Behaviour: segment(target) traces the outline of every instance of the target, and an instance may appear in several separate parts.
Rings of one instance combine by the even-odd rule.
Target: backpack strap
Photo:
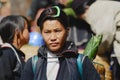
[[[84,80],[83,77],[83,67],[82,69],[83,66],[82,65],[85,58],[85,56],[81,54],[79,54],[77,60],[77,66],[82,80]]]
[[[32,65],[33,73],[35,74],[36,65],[38,60],[38,56],[36,55],[32,57]]]

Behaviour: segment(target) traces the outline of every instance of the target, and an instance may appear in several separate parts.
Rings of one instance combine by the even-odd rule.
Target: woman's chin
[[[59,48],[55,47],[54,48],[50,48],[51,51],[54,52],[58,52],[59,50]]]

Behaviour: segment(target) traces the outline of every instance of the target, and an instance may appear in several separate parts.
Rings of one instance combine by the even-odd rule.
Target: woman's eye
[[[55,32],[61,32],[61,30],[55,30]]]
[[[50,33],[50,31],[44,31],[44,33]]]

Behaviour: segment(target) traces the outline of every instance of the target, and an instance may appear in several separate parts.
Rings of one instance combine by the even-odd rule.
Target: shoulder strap
[[[36,55],[32,57],[32,66],[33,72],[35,75],[36,64],[38,60],[38,56]]]
[[[80,75],[82,79],[83,80],[84,80],[83,77],[83,70],[82,65],[85,58],[85,56],[84,56],[80,54],[79,53],[77,60],[77,64]]]

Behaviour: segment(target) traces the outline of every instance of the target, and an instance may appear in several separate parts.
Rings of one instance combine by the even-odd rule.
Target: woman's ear
[[[15,29],[15,34],[18,39],[20,37],[18,29]]]
[[[14,34],[13,44],[17,47],[20,46],[18,44],[20,43],[19,39],[20,35],[19,37],[19,32],[16,28]]]

